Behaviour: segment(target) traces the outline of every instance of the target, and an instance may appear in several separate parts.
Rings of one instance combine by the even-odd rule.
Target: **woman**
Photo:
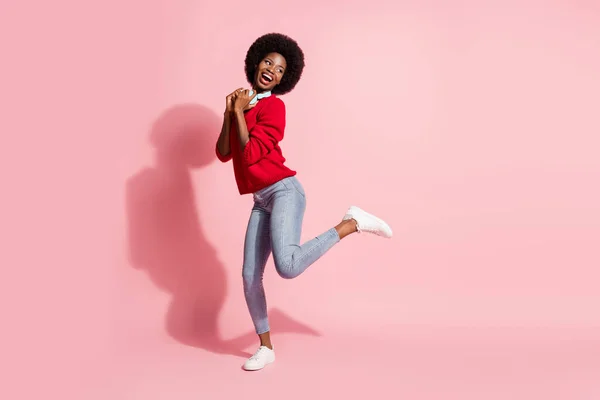
[[[244,365],[245,370],[259,370],[276,359],[270,337],[266,301],[262,281],[266,263],[271,251],[277,271],[282,278],[291,279],[299,275],[343,238],[355,232],[367,232],[389,238],[393,235],[390,227],[382,220],[356,207],[350,207],[340,223],[304,244],[300,244],[302,224],[306,203],[304,190],[294,171],[287,167],[279,143],[283,140],[285,125],[285,105],[277,95],[282,95],[291,91],[300,79],[304,66],[304,55],[297,43],[286,35],[271,33],[258,38],[248,50],[245,61],[246,80],[252,85],[252,90],[237,89],[226,97],[226,107],[222,129],[216,147],[216,155],[223,163],[232,160],[235,177],[240,195],[253,193],[254,205],[249,220],[245,239],[243,263],[243,283],[247,305],[257,334],[260,340],[260,348]]]

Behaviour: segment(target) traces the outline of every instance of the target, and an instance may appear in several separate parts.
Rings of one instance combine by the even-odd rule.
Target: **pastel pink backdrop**
[[[2,342],[3,398],[38,398],[51,392],[78,399],[217,399],[253,393],[264,399],[372,395],[378,398],[540,398],[589,399],[600,397],[599,339],[600,131],[600,7],[592,1],[456,1],[284,2],[283,3],[174,1],[6,2],[0,4],[2,175],[3,338]],[[230,164],[220,164],[212,155],[226,93],[244,84],[244,54],[254,38],[273,30],[296,37],[306,53],[306,71],[296,90],[283,98],[288,110],[286,137],[282,144],[289,166],[297,170],[309,196],[303,235],[306,240],[337,223],[349,205],[356,204],[385,218],[396,231],[392,241],[357,235],[341,243],[296,281],[281,280],[269,262],[265,280],[280,359],[270,370],[246,375],[238,368],[255,343],[241,288],[241,249],[252,197],[238,197]]]

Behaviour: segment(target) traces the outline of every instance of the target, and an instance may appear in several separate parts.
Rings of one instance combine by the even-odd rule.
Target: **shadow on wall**
[[[136,269],[144,270],[158,288],[171,294],[172,298],[166,318],[166,329],[170,336],[181,343],[216,353],[248,357],[243,350],[258,341],[254,329],[238,338],[224,340],[219,331],[218,318],[225,301],[228,287],[225,267],[218,258],[215,250],[204,234],[199,218],[191,173],[192,168],[204,168],[216,159],[214,151],[217,136],[221,126],[221,120],[211,111],[205,107],[193,104],[183,104],[167,109],[153,124],[150,134],[150,142],[155,150],[155,161],[153,166],[144,168],[129,179],[126,184],[126,202],[130,263]],[[272,309],[269,313],[271,322],[277,331],[319,335],[315,330],[290,318],[278,309]],[[211,190],[200,186],[199,190]]]

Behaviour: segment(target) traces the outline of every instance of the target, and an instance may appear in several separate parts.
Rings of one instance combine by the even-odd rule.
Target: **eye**
[[[272,64],[269,62],[271,61],[266,60],[265,59],[265,63],[268,65]]]

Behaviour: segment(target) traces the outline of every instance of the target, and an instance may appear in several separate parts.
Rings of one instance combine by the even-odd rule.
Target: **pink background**
[[[365,396],[418,399],[600,399],[600,138],[600,6],[594,1],[379,1],[311,2],[93,1],[8,1],[0,3],[1,204],[2,325],[0,398],[42,398],[54,393],[68,399],[221,399],[238,397],[298,399]],[[349,205],[356,204],[385,218],[396,231],[392,241],[356,235],[343,242],[296,281],[281,280],[270,263],[265,280],[279,361],[268,369],[251,375],[239,368],[256,344],[241,290],[241,249],[252,197],[238,197],[230,164],[220,164],[212,153],[227,93],[244,84],[243,61],[247,48],[257,36],[274,30],[296,37],[306,53],[307,68],[296,90],[283,98],[288,108],[288,126],[283,147],[289,166],[297,170],[309,196],[303,236],[308,239],[337,223]]]

